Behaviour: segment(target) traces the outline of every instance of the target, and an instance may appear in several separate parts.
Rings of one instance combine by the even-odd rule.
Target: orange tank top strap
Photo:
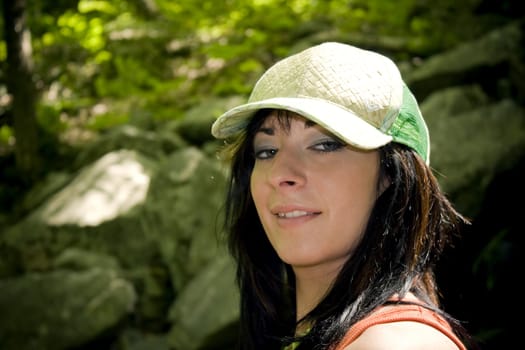
[[[393,322],[406,321],[413,321],[426,324],[438,330],[447,336],[457,345],[460,350],[467,350],[465,346],[452,330],[451,326],[443,317],[432,311],[422,306],[413,304],[397,304],[393,305],[382,306],[368,316],[357,322],[350,328],[341,341],[334,350],[342,350],[354,341],[367,329],[375,325]]]

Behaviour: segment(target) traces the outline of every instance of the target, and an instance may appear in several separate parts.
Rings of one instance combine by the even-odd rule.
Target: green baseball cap
[[[413,149],[429,164],[430,147],[428,129],[420,111],[416,99],[402,79],[399,69],[391,59],[378,53],[346,44],[334,42],[327,42],[306,49],[279,61],[269,68],[256,83],[247,103],[230,109],[219,117],[212,126],[211,132],[214,137],[223,139],[237,136],[244,131],[251,118],[258,110],[267,108],[287,110],[298,114],[318,124],[354,147],[365,150],[376,149],[392,141],[407,145]]]

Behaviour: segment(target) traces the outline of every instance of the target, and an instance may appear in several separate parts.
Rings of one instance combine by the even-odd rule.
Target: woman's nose
[[[302,158],[298,155],[292,152],[288,152],[280,150],[275,156],[271,167],[268,176],[270,182],[275,188],[294,187],[303,185],[306,181],[304,164]]]

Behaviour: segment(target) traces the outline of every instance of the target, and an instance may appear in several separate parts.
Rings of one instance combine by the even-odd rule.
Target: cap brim
[[[360,149],[376,149],[392,141],[392,137],[383,133],[357,116],[351,111],[335,104],[324,100],[308,98],[272,98],[265,100],[246,104],[238,106],[226,112],[217,119],[212,126],[211,132],[214,137],[222,139],[231,137],[245,129],[251,118],[257,110],[269,108],[270,109],[281,109],[294,112],[314,122],[349,144]]]

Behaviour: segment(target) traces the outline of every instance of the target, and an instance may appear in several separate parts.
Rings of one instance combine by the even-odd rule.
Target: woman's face
[[[255,163],[251,177],[250,188],[257,211],[268,238],[281,259],[295,268],[306,267],[325,267],[329,269],[339,269],[352,253],[364,232],[371,210],[378,195],[379,151],[360,151],[343,143],[322,128],[297,115],[291,114],[289,128],[283,127],[279,122],[274,111],[266,119],[255,135],[253,143]]]

